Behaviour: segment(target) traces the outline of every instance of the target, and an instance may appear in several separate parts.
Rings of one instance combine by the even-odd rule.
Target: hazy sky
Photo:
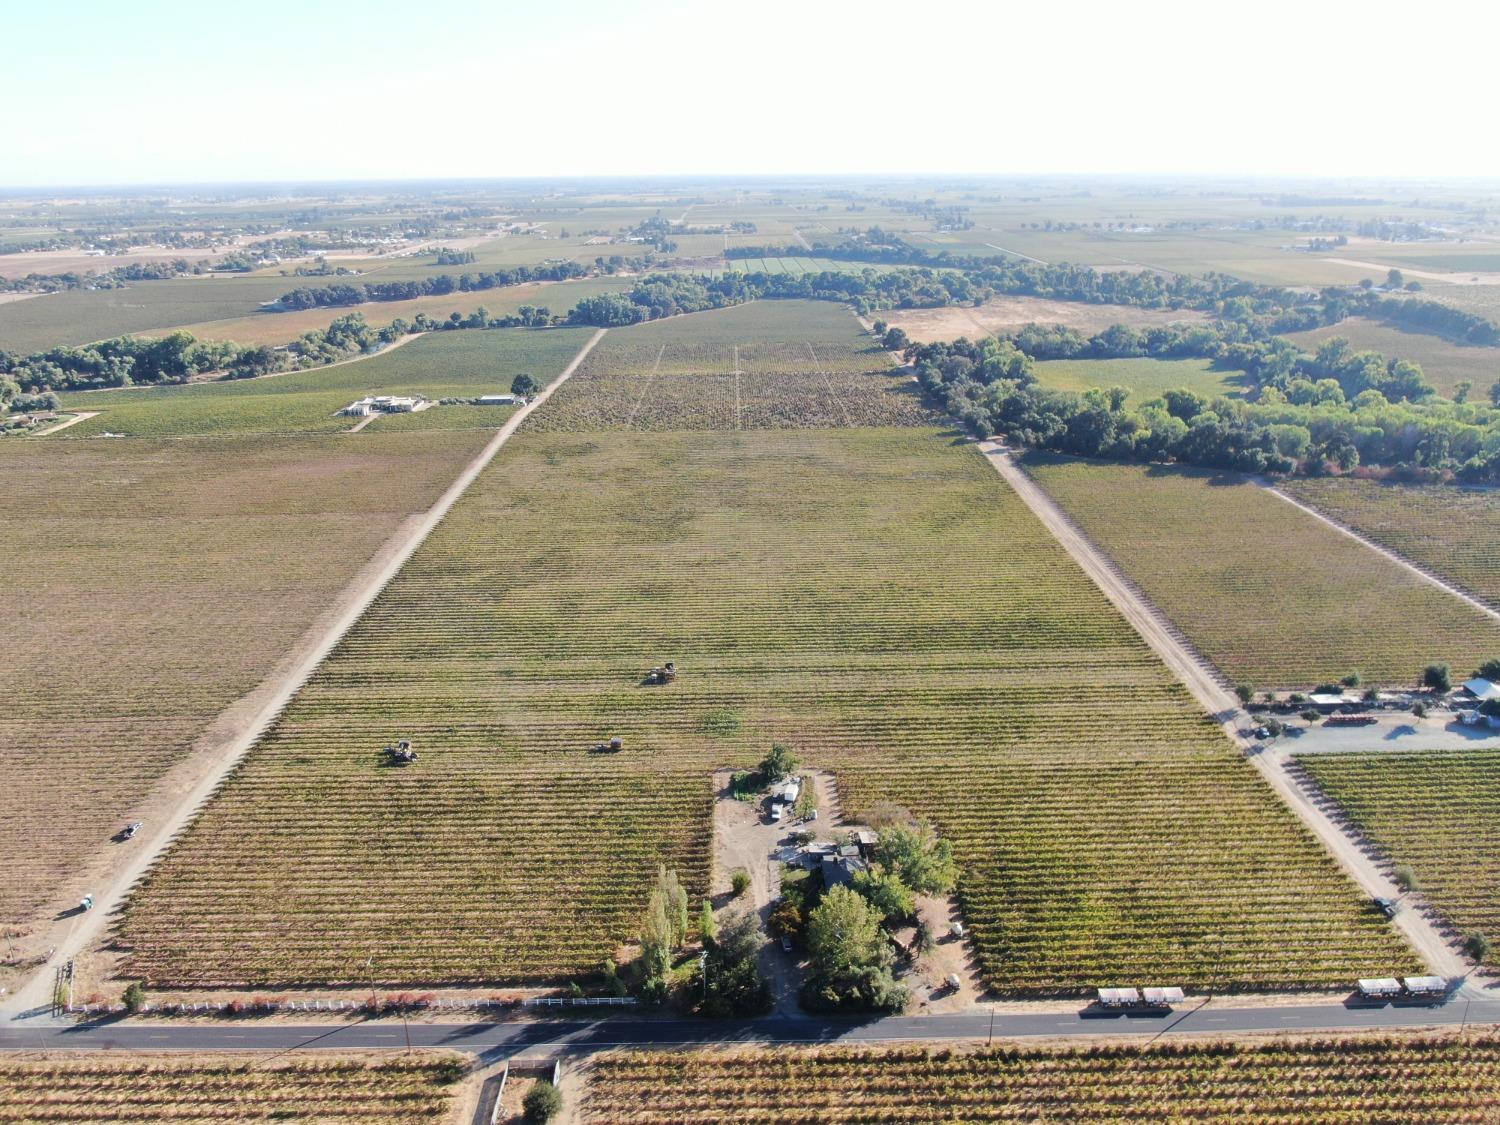
[[[0,0],[0,41],[7,43],[5,92],[0,97],[0,185],[667,173],[1064,172],[1444,176],[1500,176],[1495,55],[1500,5],[1490,2],[1163,2],[791,0],[533,0],[263,0],[229,3],[218,0]]]

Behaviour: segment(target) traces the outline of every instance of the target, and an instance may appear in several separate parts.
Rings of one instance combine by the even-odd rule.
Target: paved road
[[[1500,1000],[1471,1001],[1456,999],[1444,1004],[1362,1006],[1339,1003],[1238,1008],[1197,1006],[1155,1015],[1090,1012],[1018,1014],[975,1014],[857,1019],[772,1017],[751,1022],[615,1017],[592,1021],[570,1019],[461,1024],[400,1023],[389,1019],[334,1026],[305,1026],[258,1024],[179,1024],[151,1022],[0,1028],[0,1050],[253,1050],[405,1048],[409,1031],[412,1046],[449,1048],[498,1056],[629,1047],[774,1043],[805,1043],[984,1040],[992,1033],[997,1038],[1222,1035],[1270,1031],[1322,1032],[1500,1023]]]

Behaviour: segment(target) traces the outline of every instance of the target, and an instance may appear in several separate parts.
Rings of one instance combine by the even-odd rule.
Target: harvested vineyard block
[[[892,799],[934,819],[962,860],[961,901],[984,979],[994,988],[1029,994],[1167,978],[1186,985],[1307,987],[1421,967],[1051,536],[976,453],[938,429],[692,434],[522,433],[500,454],[314,677],[260,746],[133,898],[120,931],[129,971],[164,984],[354,981],[373,952],[375,976],[393,982],[561,980],[590,972],[636,930],[658,863],[676,868],[694,897],[708,890],[712,770],[757,762],[774,740],[792,744],[806,765],[835,769],[846,813]],[[690,672],[666,692],[641,685],[642,654],[668,653]],[[422,748],[416,769],[377,769],[370,754],[396,731]],[[619,753],[590,754],[602,736],[622,737]]]

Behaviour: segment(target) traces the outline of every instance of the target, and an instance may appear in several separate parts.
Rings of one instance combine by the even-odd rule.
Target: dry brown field
[[[920,342],[945,341],[965,337],[972,339],[1014,332],[1030,323],[1066,326],[1089,336],[1115,324],[1145,327],[1205,321],[1206,314],[1189,310],[1160,310],[1108,304],[1097,305],[1021,296],[995,297],[978,307],[963,306],[929,309],[894,310],[879,315],[890,325],[902,328],[914,340]]]
[[[0,567],[10,589],[0,641],[0,793],[27,796],[0,819],[0,925],[25,932],[44,910],[72,904],[110,864],[113,834],[132,819],[152,819],[151,794],[188,755],[211,753],[209,728],[218,714],[250,691],[289,656],[322,612],[407,517],[430,506],[490,435],[470,433],[261,436],[187,440],[6,441],[0,447]]]

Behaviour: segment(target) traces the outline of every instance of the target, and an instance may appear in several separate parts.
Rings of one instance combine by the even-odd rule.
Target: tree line
[[[593,269],[576,262],[569,261],[539,266],[522,266],[500,271],[461,275],[441,274],[414,280],[376,282],[354,285],[341,283],[322,287],[300,287],[281,295],[274,304],[284,310],[301,310],[322,307],[340,307],[372,302],[398,301],[463,292],[480,291],[542,281],[562,281],[591,275]]]
[[[1151,462],[1174,462],[1248,472],[1313,473],[1377,465],[1421,478],[1451,473],[1467,481],[1500,483],[1500,391],[1493,392],[1491,404],[1456,402],[1437,397],[1416,364],[1352,350],[1342,338],[1329,339],[1310,356],[1287,341],[1236,340],[1233,326],[1198,325],[1137,331],[1119,325],[1087,338],[1069,330],[1031,326],[1011,337],[912,345],[898,328],[883,330],[885,346],[899,348],[931,400],[979,437],[1000,434],[1019,445],[1078,455]],[[1185,388],[1128,407],[1129,391],[1119,387],[1075,393],[1039,386],[1034,361],[1071,356],[1092,358],[1200,356],[1250,375],[1245,397],[1210,396]]]

